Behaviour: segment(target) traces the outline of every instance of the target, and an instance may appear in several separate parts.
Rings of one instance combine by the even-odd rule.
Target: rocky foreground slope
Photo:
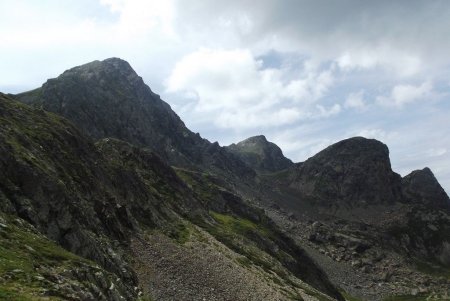
[[[429,169],[415,171],[403,178],[391,170],[388,147],[379,141],[357,137],[338,142],[304,162],[294,164],[283,156],[281,149],[263,136],[257,136],[227,147],[212,143],[191,132],[165,102],[151,90],[125,61],[113,58],[73,68],[35,90],[17,95],[0,95],[0,299],[109,300],[341,300],[447,300],[450,286],[450,203],[448,197]]]

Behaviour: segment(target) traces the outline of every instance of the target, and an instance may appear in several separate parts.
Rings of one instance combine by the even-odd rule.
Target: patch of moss
[[[415,296],[411,295],[404,295],[392,296],[384,299],[384,301],[423,301],[427,300],[428,296],[427,294],[419,294]],[[434,300],[440,300],[438,299],[431,299]],[[441,300],[443,300],[442,298]]]
[[[178,223],[172,227],[167,231],[167,235],[178,242],[178,243],[182,244],[186,243],[189,239],[191,234],[191,230],[189,225],[184,224],[186,223],[179,222],[181,223]]]
[[[308,295],[314,297],[320,301],[328,301],[335,300],[319,292],[306,287],[303,287],[302,290]]]
[[[191,188],[195,196],[205,204],[209,203],[214,202],[217,196],[216,192],[223,188],[214,183],[212,176],[206,173],[193,171],[188,170],[180,168],[174,168],[175,171],[179,178],[183,180],[188,187]]]
[[[1,280],[0,289],[0,300],[43,300],[42,292],[48,288],[46,295],[51,293],[51,289],[51,282],[46,280],[40,272],[40,268],[57,272],[74,269],[81,265],[88,264],[94,266],[94,264],[63,249],[50,240],[39,234],[30,226],[26,226],[26,222],[11,217],[1,216],[2,221],[5,221],[5,225],[0,227],[0,276]],[[52,296],[46,296],[44,300],[60,300],[60,296],[54,295]]]
[[[243,255],[247,259],[240,259],[240,263],[243,265],[249,266],[251,263],[261,268],[267,272],[274,272],[283,278],[287,276],[286,273],[277,260],[270,255],[260,249],[250,237],[254,236],[265,235],[261,233],[266,233],[266,229],[246,219],[245,219],[210,211],[210,215],[216,220],[217,224],[211,225],[207,223],[203,223],[202,227],[217,239],[239,254]]]
[[[341,295],[348,301],[363,301],[362,299],[355,297],[344,291],[340,291]]]
[[[434,265],[428,262],[417,260],[414,263],[417,270],[423,273],[438,277],[444,277],[450,279],[450,268],[447,268],[440,265]]]
[[[152,301],[154,300],[151,296],[147,295],[145,295],[143,296],[138,298],[138,301]]]
[[[226,231],[230,231],[236,233],[242,234],[246,234],[251,231],[262,230],[254,223],[249,220],[241,218],[234,217],[230,215],[221,214],[216,212],[210,212],[211,216],[224,227]]]

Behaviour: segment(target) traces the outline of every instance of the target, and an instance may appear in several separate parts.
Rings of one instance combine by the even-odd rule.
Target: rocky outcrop
[[[102,139],[95,143],[79,131],[67,120],[54,114],[19,103],[0,93],[0,211],[9,216],[18,216],[35,227],[38,231],[73,253],[96,262],[102,268],[70,276],[75,281],[92,281],[105,297],[97,299],[122,300],[135,300],[138,296],[138,285],[150,281],[140,274],[136,275],[133,260],[129,255],[132,238],[145,242],[146,238],[145,231],[155,231],[176,240],[183,236],[183,232],[176,225],[193,223],[203,227],[219,240],[225,239],[227,247],[242,256],[249,256],[248,260],[251,264],[262,265],[262,259],[254,254],[260,254],[270,265],[267,273],[279,265],[296,280],[302,280],[313,287],[342,301],[339,293],[322,272],[300,247],[283,235],[274,224],[269,223],[263,211],[255,209],[239,197],[213,183],[201,172],[189,172],[200,175],[203,182],[197,187],[192,186],[193,180],[186,177],[182,180],[173,169],[152,152],[113,138]],[[255,231],[222,225],[211,212],[212,208],[223,212],[223,216],[239,222],[244,221],[242,225],[254,225]],[[116,280],[106,286],[93,276],[104,270]],[[270,234],[257,230],[255,222],[266,226]],[[90,289],[80,288],[81,292],[90,293]],[[247,247],[241,247],[244,240]],[[232,244],[228,235],[234,239]],[[68,288],[67,294],[73,294]],[[252,246],[250,253],[247,246]]]
[[[276,172],[293,166],[293,162],[285,157],[279,147],[274,143],[267,141],[266,137],[262,135],[248,138],[236,144],[232,144],[226,148],[227,150],[235,154],[244,162],[255,170],[261,172]]]
[[[401,198],[401,177],[392,171],[389,158],[389,152],[387,146],[377,140],[360,137],[356,137],[341,141],[330,146],[307,160],[302,164],[298,165],[291,179],[290,187],[296,190],[303,196],[323,205],[335,205],[344,204],[352,206],[361,206],[393,203]]]
[[[67,120],[42,110],[34,110],[3,95],[0,96],[0,207],[3,212],[17,215],[29,222],[48,237],[74,253],[97,262],[104,268],[120,277],[129,289],[129,295],[135,295],[133,287],[137,285],[137,280],[125,257],[124,248],[114,245],[113,241],[120,241],[125,248],[129,237],[139,232],[138,224],[153,227],[167,224],[179,214],[186,215],[195,210],[198,206],[185,185],[165,163],[149,151],[141,150],[126,143],[109,140],[103,141],[97,146],[87,139]]]
[[[432,172],[429,168],[423,168],[425,169],[413,171],[402,179],[402,184],[403,194],[412,202],[426,205],[432,208],[450,209],[450,200],[448,196],[437,180]]]
[[[217,144],[213,144],[190,131],[166,102],[165,102],[147,86],[126,61],[116,58],[112,58],[102,61],[95,61],[66,71],[55,79],[50,79],[40,88],[14,96],[23,102],[63,116],[71,121],[84,133],[95,139],[107,138],[111,137],[125,141],[137,146],[148,147],[171,165],[195,168],[201,166],[241,177],[253,177],[253,171],[247,167],[235,156],[227,152]]]

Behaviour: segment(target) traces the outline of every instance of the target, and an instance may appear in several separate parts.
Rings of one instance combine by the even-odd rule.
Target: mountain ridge
[[[80,294],[73,292],[74,288],[61,293],[64,299],[87,300],[137,300],[141,291],[160,296],[160,300],[170,300],[172,286],[143,287],[137,288],[140,284],[158,280],[148,276],[149,270],[139,274],[133,260],[146,260],[149,251],[136,246],[136,241],[144,244],[154,240],[165,239],[169,245],[179,244],[177,252],[190,257],[188,243],[205,247],[205,235],[211,258],[219,256],[213,247],[221,242],[223,252],[236,259],[224,262],[237,275],[248,273],[258,280],[252,284],[262,294],[266,286],[274,285],[269,275],[275,274],[278,283],[286,283],[288,293],[276,286],[271,288],[270,295],[289,301],[287,295],[300,296],[307,293],[328,294],[339,300],[343,300],[336,288],[328,281],[327,277],[295,242],[284,236],[275,224],[269,222],[264,212],[249,205],[242,198],[211,182],[201,172],[193,171],[199,178],[184,175],[185,180],[153,152],[113,138],[104,138],[95,143],[67,120],[50,112],[33,108],[0,94],[0,167],[0,209],[11,219],[21,217],[27,224],[73,253],[97,263],[102,268],[118,280],[92,288],[84,288]],[[220,282],[214,282],[200,290],[191,288],[178,292],[177,299],[204,298],[255,300],[260,294],[236,290],[231,285],[224,290]],[[15,278],[7,278],[7,287],[0,286],[0,293],[17,294]],[[35,275],[50,285],[65,276],[56,271],[56,275]],[[202,279],[201,285],[206,285],[204,274],[190,271],[179,274]],[[165,260],[165,269],[185,269],[173,260]],[[35,294],[33,284],[24,278],[20,285]],[[208,269],[208,277],[221,277],[219,265],[216,270]],[[182,285],[200,285],[189,278],[181,278]],[[187,183],[198,183],[202,186],[194,192]],[[263,271],[253,270],[253,264],[266,267]],[[156,257],[151,260],[161,261],[165,258]],[[54,291],[48,291],[49,296],[54,296]],[[87,280],[81,275],[77,279]],[[66,280],[75,285],[74,280]]]
[[[254,172],[232,154],[226,151],[217,144],[212,143],[189,130],[171,107],[149,88],[126,61],[118,58],[112,58],[101,61],[95,61],[67,70],[58,77],[49,80],[40,88],[13,96],[23,102],[63,116],[70,120],[86,134],[96,139],[112,137],[120,139],[136,145],[150,148],[170,164],[195,168],[199,166],[216,167],[218,171],[252,178]]]
[[[250,300],[269,294],[271,300],[307,299],[316,300],[342,299],[337,288],[365,300],[378,300],[391,295],[410,294],[412,289],[427,283],[429,296],[442,295],[448,282],[419,270],[407,258],[426,266],[428,271],[446,273],[450,260],[448,196],[428,168],[414,172],[402,178],[392,170],[387,146],[378,140],[355,137],[339,141],[303,162],[295,163],[284,157],[280,148],[260,135],[226,147],[210,142],[191,132],[171,108],[152,91],[124,60],[114,58],[93,62],[67,70],[61,76],[49,80],[40,88],[13,96],[33,107],[18,103],[10,97],[0,94],[0,151],[2,155],[0,177],[0,203],[5,214],[19,217],[70,251],[95,261],[107,272],[118,276],[116,295],[136,300],[138,292],[133,287],[144,283],[140,291],[161,300],[203,298]],[[214,261],[209,267],[197,258],[195,252]],[[186,265],[167,254],[168,249],[187,261]],[[99,285],[98,289],[106,296],[108,285]],[[248,283],[254,291],[246,291],[241,282]],[[225,266],[229,267],[226,277],[219,271]],[[171,283],[179,283],[172,291]]]

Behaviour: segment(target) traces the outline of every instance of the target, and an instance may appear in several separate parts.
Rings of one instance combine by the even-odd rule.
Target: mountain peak
[[[402,179],[403,189],[403,193],[412,201],[439,208],[450,208],[450,200],[448,196],[435,177],[432,171],[427,166],[421,170],[417,170],[413,171]]]
[[[258,136],[253,136],[246,139],[238,143],[250,142],[263,143],[268,143],[268,141],[264,135],[256,135]]]
[[[149,89],[145,84],[140,76],[136,73],[128,62],[119,58],[109,58],[102,61],[97,60],[67,70],[57,78],[48,80],[44,85],[51,85],[57,81],[69,81],[73,84],[87,83],[93,86],[99,86],[108,89],[112,88],[112,85],[116,85],[123,89],[124,88],[131,87],[138,90]]]
[[[275,144],[267,140],[264,135],[258,135],[246,139],[236,144],[232,144],[226,148],[233,153],[255,170],[263,172],[273,172],[285,169],[293,165],[292,161],[286,158],[279,147]]]
[[[237,158],[217,145],[212,145],[206,140],[190,131],[169,105],[150,89],[127,62],[119,58],[110,58],[102,61],[94,61],[68,70],[56,78],[48,80],[42,87],[16,96],[21,101],[65,117],[71,121],[86,134],[96,140],[109,137],[119,139],[135,145],[150,148],[170,164],[178,166],[189,166],[201,164],[228,172],[232,170],[241,175],[253,176],[255,172],[246,166]]]
[[[290,186],[297,189],[307,196],[313,196],[327,204],[341,200],[355,204],[367,204],[390,203],[395,201],[401,193],[401,186],[400,177],[392,171],[389,156],[389,151],[386,145],[374,139],[369,139],[362,137],[353,137],[333,144],[309,159],[298,167],[296,178]]]
[[[130,64],[126,61],[122,59],[116,57],[112,57],[101,61],[100,60],[96,60],[70,69],[63,73],[63,74],[67,72],[73,71],[86,70],[100,70],[109,68],[112,72],[113,69],[122,71],[126,71],[131,73],[135,73]]]

